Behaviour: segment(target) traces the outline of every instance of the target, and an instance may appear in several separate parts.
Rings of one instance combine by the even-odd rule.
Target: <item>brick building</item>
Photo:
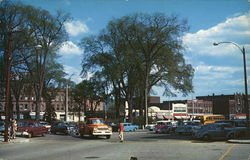
[[[35,118],[35,106],[36,108],[35,101],[36,103],[35,95],[27,95],[23,94],[22,96],[21,94],[19,101],[20,117],[22,118],[27,114],[31,116],[31,118]],[[55,98],[53,98],[51,103],[54,110],[57,116],[56,118],[59,120],[63,120],[65,116],[66,96],[65,98],[66,93],[65,89],[56,89],[56,94]],[[77,113],[73,113],[74,107],[78,105],[72,100],[73,98],[69,95],[68,107],[69,112],[68,113],[68,117],[69,121],[78,121],[78,111]],[[46,103],[44,98],[41,98],[40,113],[41,119],[42,119],[46,109]],[[93,104],[95,111],[103,111],[104,107],[104,103],[102,102],[98,103],[94,100]],[[12,101],[11,106],[12,106],[10,110],[11,110],[12,116],[13,114],[15,118],[16,112],[16,101],[14,97],[15,96],[11,96]],[[0,115],[3,119],[4,116],[5,104],[5,100],[3,97],[0,101]],[[87,101],[86,108],[87,112],[91,110],[91,105],[90,101]],[[82,111],[81,112],[81,120],[83,120],[84,113],[83,112],[83,107],[81,107]]]

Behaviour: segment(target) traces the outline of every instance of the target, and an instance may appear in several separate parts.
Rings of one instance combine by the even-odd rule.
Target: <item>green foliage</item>
[[[8,50],[11,54],[12,70],[16,73],[21,73],[29,74],[29,85],[33,85],[33,93],[35,93],[36,99],[36,119],[39,120],[40,110],[40,102],[43,92],[44,87],[48,87],[64,75],[64,73],[58,71],[63,68],[60,64],[56,63],[58,57],[57,51],[67,39],[67,34],[63,24],[69,19],[69,15],[59,11],[54,15],[43,9],[21,4],[21,3],[10,3],[6,1],[5,3],[1,3],[0,8],[0,53],[5,56]]]
[[[180,20],[176,15],[167,16],[161,13],[156,13],[154,14],[134,14],[111,20],[106,27],[97,35],[84,38],[80,44],[84,48],[85,52],[82,64],[82,74],[84,75],[90,71],[94,73],[94,76],[101,75],[103,81],[107,81],[110,89],[115,99],[117,111],[119,111],[119,107],[118,102],[122,103],[121,98],[128,100],[130,120],[132,120],[133,99],[137,98],[140,99],[140,106],[145,106],[142,100],[145,102],[153,86],[160,86],[165,88],[165,95],[175,96],[174,92],[177,90],[185,95],[191,92],[193,88],[192,83],[192,79],[194,74],[194,70],[190,64],[186,64],[182,54],[183,48],[180,36],[189,29],[186,20]]]

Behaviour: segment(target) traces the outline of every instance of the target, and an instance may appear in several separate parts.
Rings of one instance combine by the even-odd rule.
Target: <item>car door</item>
[[[127,127],[129,127],[127,123],[125,123],[123,124],[124,130],[125,131],[129,131],[129,128]]]
[[[30,123],[29,125],[29,129],[33,136],[38,134],[37,128],[36,127],[36,123]]]
[[[224,127],[225,126],[219,125],[217,125],[213,127],[213,137],[216,138],[222,138],[226,136],[226,131]]]

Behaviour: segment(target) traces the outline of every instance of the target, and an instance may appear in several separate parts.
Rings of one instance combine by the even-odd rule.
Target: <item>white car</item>
[[[153,131],[155,127],[156,123],[153,123],[151,124],[146,125],[146,127],[144,127],[150,131]]]

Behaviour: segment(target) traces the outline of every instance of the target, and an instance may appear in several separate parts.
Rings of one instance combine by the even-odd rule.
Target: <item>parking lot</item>
[[[239,159],[244,160],[249,160],[249,156],[250,144],[239,144],[229,143],[224,140],[207,142],[203,141],[193,140],[191,136],[186,135],[168,134],[156,134],[152,132],[141,130],[134,132],[125,132],[125,140],[123,143],[119,142],[118,133],[115,131],[109,140],[104,137],[93,138],[87,136],[83,138],[75,137],[68,135],[59,135],[49,134],[44,137],[38,136],[31,138],[29,143],[18,143],[0,144],[0,159],[6,160],[9,159],[13,160],[18,159],[22,160],[35,159],[56,159],[60,160],[79,159],[103,159],[108,160],[112,159],[123,160],[127,160],[131,157],[136,157],[139,159],[147,160],[158,159],[188,159],[193,160],[197,159],[212,160],[232,160]]]

